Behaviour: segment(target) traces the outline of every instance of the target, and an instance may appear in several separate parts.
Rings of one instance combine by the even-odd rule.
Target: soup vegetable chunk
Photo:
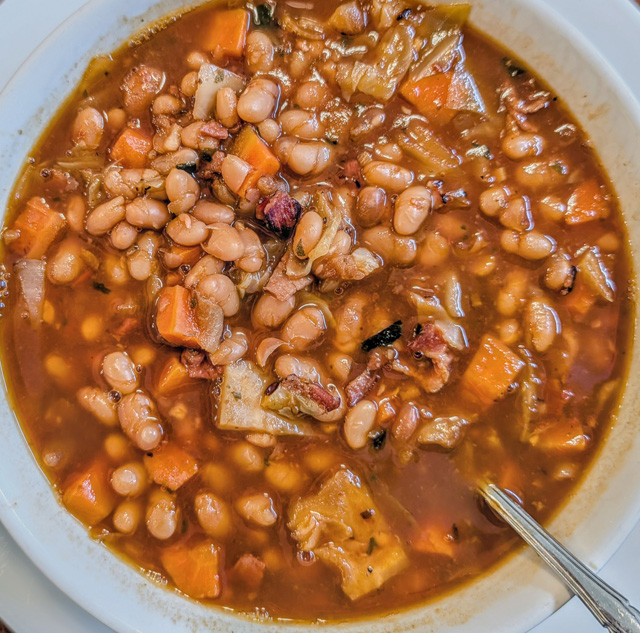
[[[477,483],[486,478],[511,491],[538,520],[549,518],[584,472],[606,433],[624,380],[624,351],[630,329],[630,269],[618,206],[588,141],[558,100],[523,66],[466,26],[469,5],[429,7],[402,0],[208,5],[169,21],[111,56],[98,57],[33,154],[15,190],[3,234],[3,366],[16,409],[35,453],[68,509],[99,539],[155,579],[194,599],[274,618],[343,619],[412,606],[480,573],[515,546],[513,535],[476,500]]]

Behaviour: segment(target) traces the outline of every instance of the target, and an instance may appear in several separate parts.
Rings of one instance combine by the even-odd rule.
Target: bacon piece
[[[276,267],[268,281],[264,289],[272,294],[280,301],[286,301],[300,290],[309,286],[313,281],[313,277],[308,275],[298,278],[291,278],[286,273],[286,267],[288,259],[291,255],[288,251],[282,258]]]
[[[228,130],[215,120],[211,120],[202,125],[200,129],[201,134],[208,136],[213,138],[222,140],[228,138],[229,134]]]
[[[280,383],[282,387],[294,394],[300,395],[311,400],[315,403],[326,413],[333,411],[340,406],[340,398],[330,393],[319,384],[312,382],[303,382],[296,374],[290,374]]]
[[[256,209],[256,218],[264,221],[267,227],[274,233],[285,240],[292,234],[301,213],[301,206],[294,198],[283,192],[276,192],[271,196],[264,199],[259,203]]]
[[[380,374],[377,372],[372,372],[368,369],[365,370],[345,386],[345,393],[347,397],[347,405],[352,408],[367,395],[373,389],[380,379]]]
[[[359,162],[354,159],[346,162],[344,166],[344,177],[348,179],[353,180],[359,187],[363,181],[362,171]]]
[[[431,322],[424,323],[420,332],[407,344],[407,348],[411,351],[418,360],[424,358],[430,361],[430,367],[414,372],[414,376],[428,393],[434,393],[442,389],[450,377],[454,357],[439,328]]]
[[[224,369],[222,366],[216,366],[212,364],[203,351],[192,349],[186,349],[182,352],[181,361],[185,366],[190,377],[198,379],[215,380],[222,376]]]
[[[371,351],[369,355],[367,366],[364,371],[347,384],[345,388],[345,393],[347,397],[347,403],[349,407],[353,407],[369,393],[372,391],[380,379],[380,375],[379,370],[393,361],[396,353],[392,348],[380,348]]]

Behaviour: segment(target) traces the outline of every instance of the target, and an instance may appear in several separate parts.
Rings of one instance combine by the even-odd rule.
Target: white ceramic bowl
[[[253,633],[264,628],[302,632],[310,627],[296,624],[259,625],[225,611],[203,607],[158,587],[88,537],[86,530],[60,506],[30,452],[4,394],[0,392],[0,519],[29,556],[51,580],[87,610],[118,632],[154,633],[170,630],[174,633],[216,632]],[[590,136],[617,191],[628,226],[633,252],[640,252],[640,179],[640,106],[586,39],[538,0],[476,0],[471,22],[522,58],[563,98]],[[21,165],[57,107],[74,87],[92,55],[112,51],[134,31],[170,12],[197,3],[174,0],[93,0],[69,19],[39,47],[0,95],[0,202],[4,207]],[[429,605],[370,621],[324,626],[326,632],[365,633],[437,631],[512,633],[528,630],[562,604],[568,595],[527,550],[522,552],[474,583]],[[640,518],[640,434],[636,427],[636,411],[640,410],[640,370],[637,340],[629,351],[632,366],[622,408],[608,440],[591,471],[550,526],[583,559],[598,569],[611,555]],[[575,0],[576,11],[585,8],[580,0]]]

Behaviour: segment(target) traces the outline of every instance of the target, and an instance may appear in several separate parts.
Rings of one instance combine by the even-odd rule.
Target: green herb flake
[[[237,400],[241,400],[242,398],[242,394],[239,392],[236,391],[232,392],[233,397]]]
[[[106,295],[110,294],[111,293],[111,289],[99,282],[94,281],[92,285],[94,289]]]
[[[190,305],[191,309],[195,309],[197,306],[197,300],[194,296],[190,301]]]
[[[194,175],[197,171],[197,167],[196,163],[182,163],[177,165],[176,164],[176,168],[180,170],[184,171],[190,174],[190,175]]]
[[[363,352],[368,352],[378,347],[391,345],[395,341],[401,337],[402,333],[402,321],[398,320],[391,325],[374,335],[370,337],[361,343],[361,348]]]
[[[89,95],[87,90],[85,89],[82,94],[83,98],[87,99]]]
[[[551,164],[551,168],[559,174],[561,175],[565,175],[566,174],[564,165],[560,162],[555,162]]]
[[[374,537],[371,537],[369,541],[368,547],[367,550],[367,555],[371,555],[373,551],[377,546],[378,548],[378,544]]]

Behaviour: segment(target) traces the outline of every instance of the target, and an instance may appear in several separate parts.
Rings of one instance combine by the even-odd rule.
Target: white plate
[[[109,629],[92,618],[73,603],[40,574],[0,526],[0,615],[19,633],[46,631],[50,633],[108,633]],[[626,0],[607,0],[606,7],[598,0],[554,0],[553,7],[570,18],[599,49],[612,67],[640,98],[640,76],[634,67],[640,56],[640,20]],[[0,58],[3,62],[0,72],[0,88],[31,51],[58,23],[79,6],[85,4],[85,0],[65,0],[63,8],[59,3],[46,0],[33,0],[25,12],[23,0],[6,0],[0,7]],[[640,584],[636,578],[637,562],[640,558],[640,528],[638,526],[605,571],[604,577],[628,595],[636,604],[640,603]],[[575,600],[535,629],[535,633],[556,633],[567,631],[594,632],[602,630]],[[619,41],[628,42],[634,50],[626,49],[623,56],[617,45]],[[19,41],[9,36],[11,31],[23,34]],[[11,43],[11,48],[2,48],[6,42]]]

